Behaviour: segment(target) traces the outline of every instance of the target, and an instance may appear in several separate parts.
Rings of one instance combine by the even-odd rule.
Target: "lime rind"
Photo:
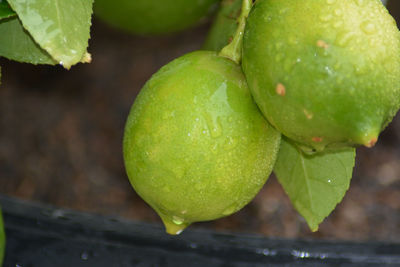
[[[159,70],[146,84],[136,99],[127,121],[124,136],[124,160],[128,176],[134,189],[161,217],[168,233],[175,234],[179,233],[191,223],[212,220],[227,216],[239,210],[252,200],[267,180],[275,162],[280,143],[280,134],[263,117],[253,100],[240,67],[229,59],[218,56],[216,52],[198,51],[183,56],[171,62]]]

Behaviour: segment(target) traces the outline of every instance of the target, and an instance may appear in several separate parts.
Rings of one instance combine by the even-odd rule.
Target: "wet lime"
[[[248,18],[244,37],[243,62],[243,69],[251,91],[258,105],[269,122],[285,135],[307,148],[322,150],[326,147],[333,148],[356,145],[373,146],[382,130],[392,119],[399,107],[400,101],[400,35],[395,22],[379,0],[351,0],[347,1],[325,0],[300,1],[295,0],[258,0]]]
[[[124,157],[127,173],[134,189],[160,215],[169,233],[176,234],[193,222],[212,220],[234,213],[251,201],[266,181],[272,169],[280,143],[280,134],[270,126],[261,114],[253,101],[240,67],[229,59],[217,56],[215,52],[198,51],[182,56],[163,67],[147,82],[135,101],[126,124],[124,139]]]

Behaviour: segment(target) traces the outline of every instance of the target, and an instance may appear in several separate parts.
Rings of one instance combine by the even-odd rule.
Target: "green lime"
[[[116,1],[102,0],[96,0],[94,6],[94,11],[97,16],[112,25],[118,28],[137,34],[147,35],[171,33],[185,29],[195,24],[209,13],[210,9],[219,0],[165,0],[161,1],[153,0],[120,0]]]
[[[280,142],[280,134],[270,126],[261,114],[253,101],[240,67],[229,59],[217,56],[216,52],[198,51],[183,56],[173,61],[162,68],[146,83],[134,103],[126,123],[123,146],[125,166],[131,183],[136,192],[157,212],[164,222],[168,233],[177,234],[190,224],[194,222],[212,220],[234,213],[251,201],[266,181],[272,170]]]
[[[326,147],[335,148],[357,145],[373,146],[376,142],[379,134],[392,119],[399,107],[400,101],[400,35],[395,22],[386,9],[379,0],[312,0],[308,1],[290,0],[258,0],[248,18],[243,42],[243,69],[254,99],[269,122],[285,135],[308,149],[322,150]]]

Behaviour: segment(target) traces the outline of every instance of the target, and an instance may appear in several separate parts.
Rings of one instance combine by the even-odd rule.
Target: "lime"
[[[219,0],[165,0],[161,1],[153,0],[119,0],[115,1],[103,0],[96,0],[94,6],[94,11],[97,16],[112,25],[118,28],[137,34],[149,35],[154,34],[162,34],[180,31],[196,24],[199,20],[207,15],[211,7]]]
[[[326,147],[331,148],[359,145],[370,147],[376,143],[379,134],[392,119],[399,107],[400,101],[400,35],[395,22],[386,9],[379,0],[312,0],[308,1],[290,0],[258,0],[253,8],[248,18],[243,42],[243,69],[254,99],[269,122],[285,135],[309,150],[322,150]]]
[[[146,83],[134,103],[126,123],[123,146],[126,170],[131,183],[136,192],[158,213],[165,225],[168,233],[177,234],[190,224],[194,222],[212,220],[234,213],[251,201],[266,181],[272,170],[280,142],[280,134],[270,126],[261,114],[253,101],[240,67],[229,59],[217,56],[216,52],[198,51],[183,56],[173,61],[162,68]]]

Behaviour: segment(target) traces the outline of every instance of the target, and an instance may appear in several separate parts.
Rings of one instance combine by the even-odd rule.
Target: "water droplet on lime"
[[[184,223],[184,219],[177,216],[173,216],[172,219],[173,223],[177,224],[175,225],[180,225]]]
[[[376,32],[376,28],[374,24],[368,21],[364,22],[363,22],[360,27],[361,27],[362,31],[367,34],[374,34]]]

